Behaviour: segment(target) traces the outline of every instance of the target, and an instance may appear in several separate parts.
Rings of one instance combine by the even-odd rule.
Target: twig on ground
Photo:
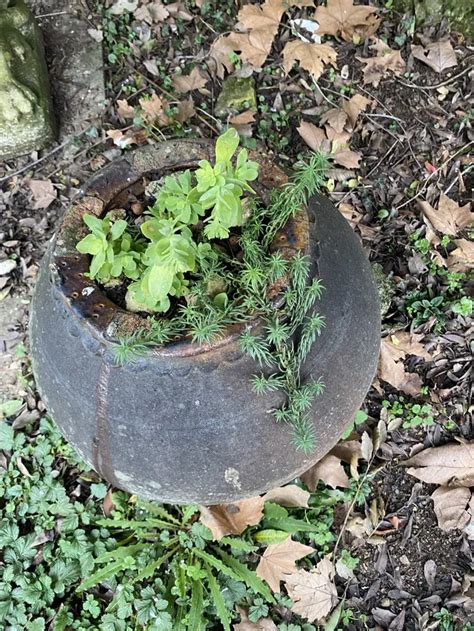
[[[450,78],[437,84],[427,86],[415,84],[411,82],[406,82],[395,76],[396,81],[402,85],[406,87],[423,90],[432,90],[440,88],[445,86],[455,81],[463,76],[472,70],[472,67],[469,66],[457,74]],[[468,57],[465,61],[469,61],[472,57]]]

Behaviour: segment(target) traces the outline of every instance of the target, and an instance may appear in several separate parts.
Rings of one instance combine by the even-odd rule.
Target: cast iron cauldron
[[[116,306],[84,273],[88,270],[88,255],[80,255],[74,247],[87,231],[81,219],[85,212],[100,214],[123,205],[130,194],[140,194],[148,177],[155,179],[171,171],[195,167],[200,159],[213,159],[213,145],[204,141],[172,141],[132,153],[105,168],[67,211],[43,261],[33,299],[30,329],[34,372],[41,395],[51,415],[82,458],[113,485],[143,497],[173,503],[216,504],[253,496],[292,480],[320,459],[336,443],[360,406],[374,376],[379,349],[380,321],[377,291],[371,271],[358,240],[343,217],[326,198],[318,196],[277,235],[273,246],[290,256],[300,249],[311,255],[314,270],[326,288],[315,308],[326,318],[326,326],[307,359],[302,374],[324,379],[325,391],[315,399],[312,414],[317,447],[309,457],[292,447],[290,427],[276,423],[268,411],[283,402],[281,393],[259,396],[252,391],[249,377],[259,370],[253,360],[239,350],[238,339],[242,326],[229,326],[225,335],[207,346],[185,340],[154,348],[134,364],[116,366],[110,349],[116,338],[143,325],[143,319]],[[261,164],[258,186],[261,194],[285,182],[287,177],[262,156],[251,156]],[[259,327],[257,318],[251,326]]]

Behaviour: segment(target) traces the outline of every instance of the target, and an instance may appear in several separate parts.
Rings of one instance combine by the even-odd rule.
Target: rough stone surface
[[[394,7],[399,10],[411,13],[416,17],[418,25],[431,24],[439,24],[443,18],[447,19],[452,29],[458,31],[471,38],[474,36],[474,3],[470,0],[395,0]]]
[[[22,0],[0,0],[0,160],[12,158],[42,147],[54,138],[54,127],[49,90],[49,85],[41,34],[33,16]]]
[[[44,33],[45,47],[51,82],[54,108],[59,124],[60,141],[70,135],[74,135],[88,127],[101,115],[104,108],[105,98],[103,70],[102,45],[91,37],[87,31],[93,25],[87,19],[86,3],[79,0],[31,0],[31,6]]]

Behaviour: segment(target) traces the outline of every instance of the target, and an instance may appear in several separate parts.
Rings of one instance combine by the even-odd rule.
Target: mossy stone
[[[256,101],[255,84],[253,77],[242,78],[234,76],[230,76],[224,81],[222,90],[217,100],[216,111],[216,115],[223,115],[237,111],[241,111],[256,107],[257,103]]]
[[[22,0],[0,0],[0,160],[12,158],[40,148],[54,138],[54,125],[49,90],[49,85],[41,34],[33,15]]]
[[[372,269],[377,286],[380,304],[380,310],[382,318],[386,315],[390,307],[392,299],[395,293],[395,283],[384,273],[382,266],[378,263],[372,264]]]
[[[474,3],[470,0],[395,0],[393,8],[413,14],[416,18],[418,25],[431,24],[439,24],[443,18],[447,19],[452,29],[461,33],[467,37],[472,38],[474,34]]]

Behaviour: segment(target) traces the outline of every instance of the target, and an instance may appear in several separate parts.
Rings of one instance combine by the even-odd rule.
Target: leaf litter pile
[[[52,148],[0,165],[0,418],[0,466],[11,484],[30,479],[35,462],[29,450],[42,436],[37,424],[46,413],[32,382],[26,335],[28,304],[42,254],[60,216],[84,180],[129,149],[173,137],[214,137],[230,124],[238,130],[246,147],[264,150],[286,168],[313,149],[327,153],[331,164],[324,190],[359,236],[379,281],[383,311],[382,342],[378,374],[352,429],[333,451],[294,484],[233,505],[199,508],[199,521],[216,545],[233,536],[246,537],[253,545],[245,560],[276,598],[272,604],[250,592],[234,600],[233,628],[239,631],[255,629],[358,629],[470,629],[474,613],[474,423],[472,415],[472,270],[474,266],[473,221],[469,200],[473,170],[469,156],[474,140],[469,90],[473,53],[463,36],[441,27],[419,27],[413,18],[386,7],[335,0],[319,4],[309,0],[271,0],[242,4],[205,1],[116,0],[89,6],[90,37],[103,45],[107,98],[102,120],[93,122],[72,142],[53,152]],[[105,489],[96,475],[76,464],[67,450],[59,457],[54,479],[70,502],[107,517],[130,501],[125,494]],[[92,590],[94,598],[71,596],[72,608],[95,629],[127,629],[109,608],[114,595],[109,586],[107,593]],[[67,536],[50,523],[36,533],[34,565],[41,569],[47,557],[44,545]],[[6,481],[0,499],[3,519],[11,512]],[[310,525],[306,529],[287,525],[295,518]],[[54,628],[45,614],[44,623],[23,628]],[[137,608],[137,622],[146,626],[147,617]],[[94,617],[92,599],[99,608]]]

